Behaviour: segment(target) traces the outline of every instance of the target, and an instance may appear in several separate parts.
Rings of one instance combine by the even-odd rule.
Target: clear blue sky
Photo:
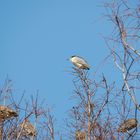
[[[105,21],[102,17],[104,12],[103,7],[101,7],[103,0],[1,0],[0,3],[0,62],[1,65],[0,70],[0,86],[3,82],[7,75],[13,82],[14,92],[17,96],[21,96],[23,91],[26,90],[26,96],[28,97],[32,94],[36,94],[36,91],[39,90],[39,97],[42,99],[46,99],[46,101],[50,106],[54,106],[54,112],[55,116],[58,121],[58,124],[61,124],[62,120],[71,106],[69,98],[73,93],[73,86],[72,81],[73,77],[69,73],[71,70],[72,64],[68,61],[66,59],[75,54],[85,57],[88,62],[91,66],[90,74],[92,76],[99,63],[104,59],[108,52],[103,39],[100,35],[107,35],[111,28]],[[108,73],[107,70],[103,72]]]

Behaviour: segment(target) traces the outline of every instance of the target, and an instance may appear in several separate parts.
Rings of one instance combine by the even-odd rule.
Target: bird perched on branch
[[[81,57],[74,55],[70,57],[70,60],[77,68],[82,69],[89,70],[90,68],[90,67],[86,61],[87,60],[85,60]]]
[[[138,121],[134,118],[130,118],[132,119],[128,119],[121,123],[118,129],[116,130],[119,132],[126,132],[132,129],[137,127]]]
[[[0,105],[0,121],[3,120],[5,120],[13,117],[17,117],[18,115],[15,111],[10,108],[6,106]]]

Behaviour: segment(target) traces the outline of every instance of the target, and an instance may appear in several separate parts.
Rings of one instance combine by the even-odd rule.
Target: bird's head
[[[76,57],[76,55],[72,55],[74,56],[70,56],[67,60],[70,60],[70,62],[72,58]]]
[[[72,58],[76,57],[76,55],[72,55],[69,59],[71,60]]]

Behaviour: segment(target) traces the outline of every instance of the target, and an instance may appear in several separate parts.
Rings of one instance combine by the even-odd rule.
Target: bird
[[[70,60],[73,64],[74,65],[78,68],[81,69],[89,70],[90,68],[90,67],[86,61],[86,59],[85,61],[82,57],[75,55],[74,55],[69,58]]]
[[[75,133],[76,140],[85,140],[86,138],[86,133],[84,132],[79,131],[81,130],[77,130]]]
[[[131,118],[129,119],[128,119],[121,123],[118,129],[116,130],[119,132],[126,132],[136,127],[137,127],[138,122],[135,118]]]
[[[10,108],[6,106],[0,105],[0,121],[3,120],[4,120],[14,117],[18,117],[18,115],[15,111]]]
[[[20,128],[22,129],[24,135],[33,136],[37,135],[36,134],[36,131],[34,127],[30,122],[30,121],[26,119],[20,124]]]

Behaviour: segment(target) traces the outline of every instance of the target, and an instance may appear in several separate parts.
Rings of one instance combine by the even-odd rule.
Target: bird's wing
[[[89,67],[88,63],[81,57],[76,57],[77,63],[85,65],[88,67]]]

